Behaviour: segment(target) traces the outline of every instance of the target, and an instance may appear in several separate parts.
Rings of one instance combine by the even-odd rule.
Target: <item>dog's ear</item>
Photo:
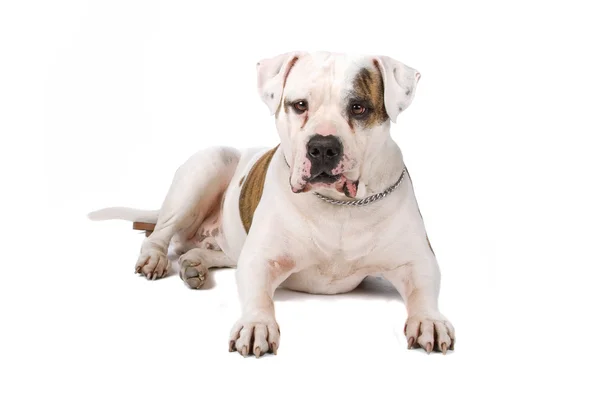
[[[261,98],[267,105],[272,115],[274,114],[280,102],[287,77],[295,63],[302,54],[298,52],[290,52],[268,59],[263,59],[257,63],[257,81],[258,91]]]
[[[420,78],[420,73],[416,70],[404,64],[389,57],[383,56],[374,58],[375,64],[379,67],[383,78],[384,86],[384,101],[387,114],[392,122],[396,122],[397,116],[411,104],[416,88],[417,83]]]

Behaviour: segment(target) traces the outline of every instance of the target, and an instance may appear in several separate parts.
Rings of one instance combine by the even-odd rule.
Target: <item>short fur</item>
[[[268,168],[272,158],[278,146],[273,149],[263,154],[253,166],[248,174],[245,178],[241,190],[239,202],[239,207],[241,219],[247,233],[251,226],[253,217],[262,195],[266,174]]]
[[[366,67],[361,69],[355,78],[353,84],[354,92],[350,94],[349,105],[355,100],[361,100],[365,101],[371,110],[366,119],[356,122],[362,124],[367,128],[384,123],[389,118],[385,109],[383,79],[378,69],[371,69]],[[349,119],[352,119],[352,115],[349,115]]]
[[[416,70],[386,56],[354,56],[322,52],[316,53],[292,52],[262,61],[257,65],[259,95],[273,115],[283,105],[302,99],[309,105],[304,112],[276,113],[276,124],[281,144],[274,150],[252,149],[242,151],[223,147],[203,150],[194,155],[178,169],[160,211],[144,211],[122,208],[107,209],[90,214],[93,219],[121,218],[156,223],[155,229],[142,246],[135,270],[152,280],[165,276],[170,267],[167,251],[170,242],[180,254],[181,278],[191,288],[201,288],[210,267],[237,266],[237,280],[243,313],[230,332],[229,349],[245,356],[278,352],[280,333],[274,312],[273,293],[278,286],[313,293],[332,294],[352,291],[366,276],[379,275],[390,281],[404,298],[408,314],[405,331],[409,348],[417,347],[444,352],[453,348],[455,340],[454,328],[438,308],[440,277],[437,261],[429,242],[410,179],[405,179],[397,189],[382,200],[363,207],[339,206],[327,203],[314,196],[314,192],[336,199],[362,198],[383,191],[396,181],[405,167],[401,151],[390,135],[390,123],[411,104],[419,76]],[[338,165],[329,172],[338,181],[319,185],[311,177],[311,161],[307,152],[307,141],[316,134],[333,135],[343,144],[343,154]],[[348,119],[348,100],[353,96],[359,96],[371,103],[374,112],[365,120]]]

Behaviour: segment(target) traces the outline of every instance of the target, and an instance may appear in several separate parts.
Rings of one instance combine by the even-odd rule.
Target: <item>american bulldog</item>
[[[408,316],[405,326],[408,348],[422,347],[427,352],[453,349],[455,338],[454,328],[438,309],[440,274],[435,255],[430,245],[401,151],[390,135],[390,125],[411,104],[420,75],[415,69],[386,56],[360,56],[320,52],[315,53],[293,52],[260,61],[257,65],[258,92],[274,117],[281,144],[272,149],[249,149],[242,151],[227,147],[206,148],[192,156],[178,169],[160,210],[148,211],[125,208],[109,208],[90,213],[89,218],[97,220],[114,218],[155,223],[155,229],[143,243],[135,271],[152,280],[165,276],[171,267],[167,252],[170,243],[179,254],[180,276],[189,288],[201,288],[211,267],[237,266],[236,277],[243,314],[230,331],[229,350],[258,357],[268,352],[277,353],[281,332],[275,317],[273,295],[277,287],[310,293],[333,294],[351,291],[369,275],[383,276],[397,288],[406,303]]]

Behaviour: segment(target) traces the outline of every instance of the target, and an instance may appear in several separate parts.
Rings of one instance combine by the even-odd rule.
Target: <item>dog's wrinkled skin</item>
[[[136,271],[151,279],[163,277],[171,266],[165,254],[171,241],[180,254],[181,278],[192,288],[201,288],[210,267],[238,265],[237,280],[243,315],[232,328],[229,345],[231,351],[259,356],[278,350],[280,331],[274,315],[273,293],[278,286],[311,293],[333,294],[351,291],[367,276],[380,275],[389,280],[403,296],[408,313],[405,329],[409,348],[420,346],[428,352],[452,350],[455,339],[453,326],[438,310],[440,275],[436,259],[428,241],[409,175],[392,194],[380,201],[361,207],[330,205],[313,195],[313,191],[340,200],[365,197],[383,191],[398,179],[404,167],[401,151],[390,135],[390,124],[410,105],[420,76],[417,71],[388,57],[297,52],[262,61],[257,65],[259,94],[274,116],[282,144],[270,153],[272,159],[261,158],[266,150],[253,149],[240,152],[230,148],[214,148],[198,152],[179,168],[160,212],[125,209],[105,209],[89,215],[94,219],[118,218],[156,222],[156,229],[143,243]],[[262,197],[255,191],[262,167],[265,173]],[[243,220],[252,227],[247,234],[239,210],[256,210]],[[259,173],[249,173],[254,164]]]

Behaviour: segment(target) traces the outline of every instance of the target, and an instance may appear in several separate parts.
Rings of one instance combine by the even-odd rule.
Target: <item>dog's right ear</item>
[[[272,115],[274,114],[281,100],[286,80],[292,68],[302,53],[298,52],[290,52],[268,59],[263,59],[257,63],[257,79],[258,91],[261,98],[267,105]]]

